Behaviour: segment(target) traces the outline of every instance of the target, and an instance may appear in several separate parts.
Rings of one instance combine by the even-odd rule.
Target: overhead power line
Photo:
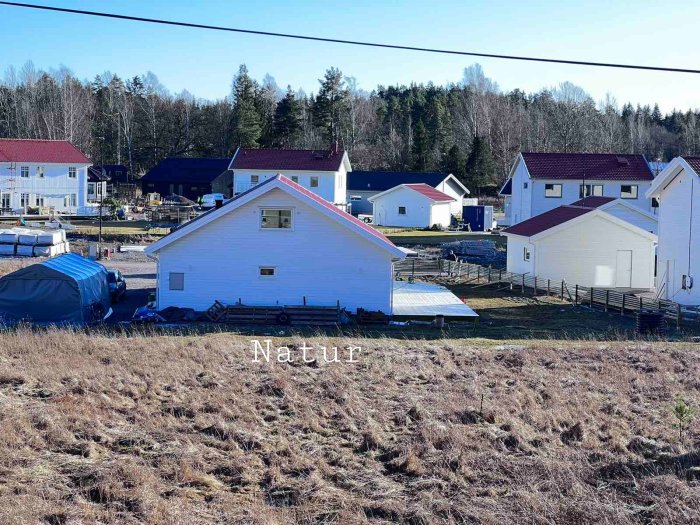
[[[330,43],[400,50],[488,58],[585,66],[629,69],[677,73],[683,73],[700,74],[700,70],[694,69],[602,62],[548,58],[498,54],[431,48],[372,42],[348,40],[322,37],[219,26],[125,15],[118,14],[15,2],[0,1],[0,5],[74,14],[174,26],[266,36]]]

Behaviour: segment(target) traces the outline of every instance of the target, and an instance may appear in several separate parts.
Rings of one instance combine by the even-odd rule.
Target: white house
[[[471,193],[454,175],[436,172],[398,172],[376,171],[351,171],[348,175],[347,191],[351,214],[373,214],[373,205],[368,199],[401,184],[413,184],[424,183],[448,195],[455,200],[449,205],[452,215],[461,216],[463,200]]]
[[[317,306],[340,305],[354,312],[358,307],[392,313],[393,263],[406,255],[378,231],[339,209],[302,186],[281,175],[277,175],[236,196],[223,205],[185,224],[147,248],[146,253],[157,258],[157,305],[159,309],[174,306],[206,310],[216,301],[233,304],[239,301],[247,305],[301,305],[306,297],[307,304]]]
[[[700,157],[677,157],[671,161],[655,179],[646,196],[658,200],[659,237],[657,256],[656,285],[660,297],[686,305],[700,305],[700,281],[694,284],[694,277],[700,277],[700,179]]]
[[[599,209],[580,206],[561,206],[506,229],[503,233],[507,238],[507,268],[510,272],[526,274],[544,279],[563,280],[572,285],[596,287],[651,290],[654,286],[654,268],[656,235]]]
[[[67,214],[91,214],[95,208],[89,206],[87,200],[88,182],[88,168],[91,164],[90,160],[70,142],[60,140],[11,139],[0,139],[0,206],[3,214],[16,214],[25,213],[30,208],[39,208],[43,211],[56,211]]]
[[[641,155],[596,154],[590,153],[524,153],[518,155],[510,172],[510,184],[506,183],[501,190],[501,196],[510,195],[507,203],[507,224],[513,225],[560,206],[570,204],[584,197],[599,196],[618,198],[647,212],[653,213],[652,201],[644,195],[650,186],[654,176],[645,158]]]
[[[571,204],[571,206],[580,206],[588,208],[596,208],[654,234],[658,234],[658,216],[631,204],[628,201],[611,197],[586,197]]]
[[[346,152],[335,146],[328,150],[255,149],[240,148],[235,152],[228,169],[233,172],[233,181],[234,195],[244,192],[262,182],[281,174],[311,191],[315,194],[343,209],[347,209],[347,175],[352,169]]]
[[[429,227],[436,225],[443,227],[449,226],[452,217],[451,208],[454,198],[426,184],[420,183],[418,184],[401,184],[371,197],[367,200],[373,204],[374,210],[374,224],[381,226],[412,227]]]

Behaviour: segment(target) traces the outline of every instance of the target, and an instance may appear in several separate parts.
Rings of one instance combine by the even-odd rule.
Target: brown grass
[[[700,435],[692,426],[685,444],[678,443],[670,409],[677,394],[696,406],[700,403],[700,350],[685,344],[526,342],[506,345],[482,340],[404,341],[386,338],[343,341],[322,338],[308,339],[309,344],[361,345],[359,363],[253,364],[250,339],[221,333],[194,337],[90,335],[67,331],[37,332],[22,330],[0,335],[0,523],[340,523],[617,523],[687,523],[700,520],[695,445]],[[277,341],[301,345],[297,337]]]

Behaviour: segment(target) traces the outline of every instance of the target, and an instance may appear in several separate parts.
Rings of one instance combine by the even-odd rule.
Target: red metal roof
[[[521,153],[530,175],[533,179],[573,180],[597,180],[636,181],[653,180],[654,176],[643,155],[606,154],[588,153],[527,153]]]
[[[508,228],[503,231],[505,233],[529,237],[533,236],[559,225],[581,216],[594,210],[594,208],[590,208],[575,206],[561,206],[557,208],[531,218]]]
[[[266,170],[292,170],[315,171],[335,171],[339,170],[343,160],[344,152],[341,148],[335,152],[328,150],[302,150],[280,149],[256,149],[240,148],[237,152],[232,161],[230,169],[234,170],[243,169]]]
[[[87,164],[92,163],[84,154],[68,141],[62,140],[18,139],[12,139],[0,138],[0,161],[5,162],[58,163],[64,163]]]
[[[417,192],[427,197],[435,202],[451,202],[456,200],[454,198],[424,183],[418,183],[414,184],[404,184],[402,185]]]
[[[590,196],[579,200],[572,203],[571,206],[576,206],[590,208],[597,208],[615,200],[617,200],[613,197],[595,196]]]
[[[345,220],[351,222],[382,241],[392,246],[396,246],[390,240],[379,231],[371,226],[351,215],[341,210],[337,207],[304,187],[292,181],[288,178],[282,175],[278,174],[272,180],[277,179],[321,205],[339,216]]]

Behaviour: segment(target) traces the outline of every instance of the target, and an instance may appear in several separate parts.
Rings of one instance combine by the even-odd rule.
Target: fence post
[[[564,298],[564,292],[565,284],[563,280],[561,282],[561,299],[563,302]]]
[[[626,295],[624,292],[622,295],[621,312],[621,316],[624,316],[625,307],[625,303]]]
[[[503,270],[501,269],[499,269],[499,282],[503,281],[502,280],[502,274]]]
[[[478,264],[477,266],[477,277],[476,281],[479,282],[480,280],[480,268],[481,268]]]
[[[608,310],[609,303],[609,299],[610,289],[606,290],[605,302],[604,311],[607,312]]]
[[[592,309],[594,301],[593,300],[594,288],[592,287],[591,286],[590,291],[589,305]]]
[[[551,285],[550,279],[547,279],[547,295],[549,298],[550,294],[550,283]]]
[[[640,296],[639,301],[639,311],[641,312],[643,308],[643,297]]]
[[[488,270],[488,281],[490,284],[491,280],[491,275],[492,269],[491,265],[489,265]]]
[[[522,274],[521,290],[521,294],[523,294],[524,296],[525,290],[525,274]]]
[[[577,285],[576,283],[575,288],[574,305],[577,306],[578,304],[578,284]]]
[[[415,266],[416,260],[414,257],[412,260],[412,266],[411,277],[415,277]]]
[[[534,280],[533,297],[537,295],[537,278],[535,275]]]
[[[676,303],[676,319],[677,329],[680,329],[681,324],[682,320],[682,317],[681,306],[679,302],[677,305]]]

